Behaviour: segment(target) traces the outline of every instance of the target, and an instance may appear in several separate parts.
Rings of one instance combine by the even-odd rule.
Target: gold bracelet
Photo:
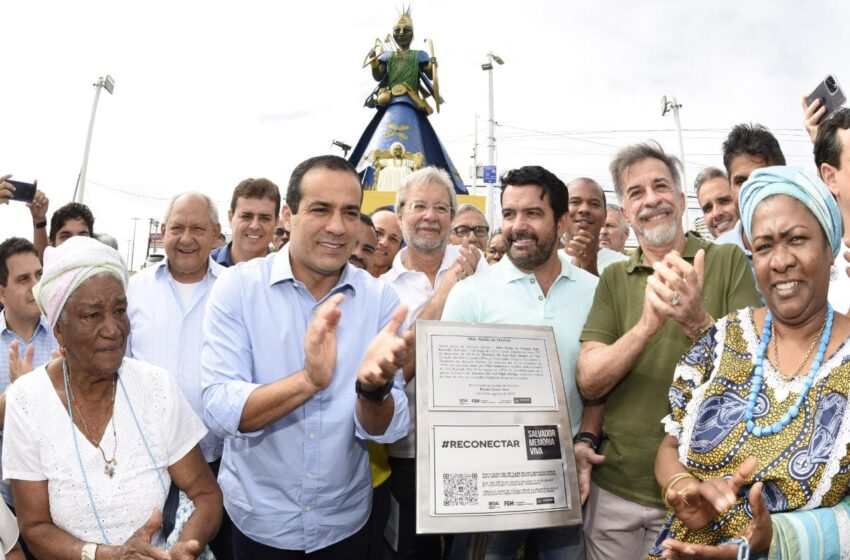
[[[706,312],[706,316],[708,317],[709,321],[707,325],[699,330],[696,334],[692,340],[697,340],[703,337],[714,325],[716,321],[710,313]]]
[[[678,482],[686,478],[697,478],[688,472],[681,472],[671,476],[665,484],[662,491],[661,496],[664,503],[667,508],[671,507],[666,497],[668,491]]]

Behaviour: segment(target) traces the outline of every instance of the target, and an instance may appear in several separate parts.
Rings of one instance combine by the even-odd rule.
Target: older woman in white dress
[[[54,560],[151,558],[156,559],[195,559],[219,528],[222,504],[221,492],[197,445],[206,431],[169,374],[160,368],[124,357],[130,326],[126,313],[126,269],[117,251],[87,237],[75,237],[46,255],[44,275],[33,291],[61,347],[62,356],[22,377],[8,389],[3,448],[3,474],[10,479],[23,538],[35,556]],[[160,513],[172,481],[192,499],[196,508],[170,552],[161,548]]]

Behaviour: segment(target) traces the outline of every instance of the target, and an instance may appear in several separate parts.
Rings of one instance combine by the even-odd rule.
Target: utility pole
[[[492,52],[487,53],[488,61],[482,65],[482,69],[488,73],[488,166],[495,167],[495,153],[496,149],[495,142],[494,94],[493,69],[494,62],[500,65],[504,64],[503,60]],[[487,219],[489,224],[494,224],[494,182],[485,181],[486,185],[486,199]]]
[[[109,74],[105,77],[99,77],[97,82],[93,85],[95,88],[95,94],[89,124],[84,152],[83,159],[75,191],[74,201],[78,203],[83,203],[85,190],[88,160],[95,118],[101,89],[105,88],[109,94],[113,93],[115,84],[114,80]]]
[[[690,228],[689,203],[689,185],[686,177],[685,166],[685,159],[682,130],[680,121],[679,110],[682,106],[675,97],[671,97],[672,101],[668,101],[666,94],[662,99],[662,117],[672,111],[678,136],[679,150],[679,154],[681,161],[681,174],[682,188],[685,198],[685,209],[683,217],[683,226],[686,233]]]

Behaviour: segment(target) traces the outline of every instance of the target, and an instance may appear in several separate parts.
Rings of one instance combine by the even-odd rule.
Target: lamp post
[[[489,125],[488,132],[488,166],[495,166],[495,131],[494,108],[494,100],[493,63],[500,65],[505,63],[497,54],[496,56],[492,51],[487,54],[488,61],[482,65],[482,69],[488,73],[488,121]],[[493,191],[495,183],[489,182],[486,185],[486,206],[488,223],[492,226],[494,225]]]
[[[348,153],[351,149],[351,146],[341,141],[333,139],[331,145],[339,148],[343,151],[344,155],[343,157],[346,158]]]
[[[105,77],[99,77],[97,82],[93,85],[95,88],[95,95],[90,118],[82,164],[75,191],[74,201],[83,204],[86,179],[88,159],[90,148],[93,129],[99,97],[101,89],[105,88],[109,94],[113,94],[115,83],[113,78],[109,74]]]
[[[689,204],[689,190],[685,170],[685,158],[683,146],[683,140],[679,112],[682,106],[673,96],[671,102],[665,94],[662,98],[662,118],[669,112],[673,113],[675,124],[677,130],[679,147],[679,153],[681,161],[681,174],[682,188],[685,198],[685,209],[683,217],[683,226],[686,232],[690,229]]]

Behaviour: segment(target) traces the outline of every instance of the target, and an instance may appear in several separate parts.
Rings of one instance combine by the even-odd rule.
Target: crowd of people
[[[494,229],[478,206],[458,203],[453,180],[444,170],[426,166],[407,175],[397,189],[395,204],[363,214],[363,188],[352,164],[336,156],[311,157],[295,167],[284,193],[269,179],[246,179],[235,187],[227,214],[232,239],[224,245],[215,201],[201,191],[180,193],[169,202],[161,225],[166,258],[130,276],[111,238],[96,233],[93,213],[83,204],[67,203],[47,218],[50,201],[40,190],[29,205],[34,230],[0,242],[0,432],[2,436],[0,543],[7,558],[78,559],[464,559],[479,541],[486,559],[738,558],[751,552],[778,558],[843,558],[850,554],[850,405],[850,254],[842,225],[850,222],[850,109],[841,109],[826,118],[817,103],[803,106],[818,175],[786,164],[780,145],[766,127],[750,124],[734,126],[722,147],[724,169],[705,168],[693,184],[711,238],[682,228],[686,202],[677,159],[651,141],[623,147],[609,164],[616,205],[597,181],[582,176],[566,183],[544,167],[529,165],[502,174],[500,229]],[[583,511],[581,526],[492,532],[479,540],[468,534],[416,534],[415,329],[417,319],[552,326],[564,382]],[[0,203],[8,203],[15,187],[0,177]]]

